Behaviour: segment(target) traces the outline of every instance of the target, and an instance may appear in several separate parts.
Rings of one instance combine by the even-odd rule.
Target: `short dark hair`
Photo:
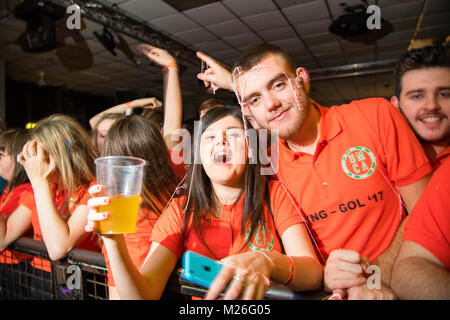
[[[235,62],[233,66],[233,70],[238,67],[244,72],[249,70],[253,67],[259,63],[270,54],[280,55],[285,59],[288,64],[289,70],[295,73],[296,66],[289,55],[284,50],[277,46],[270,44],[263,43],[251,46],[242,52]]]
[[[408,71],[412,70],[429,68],[436,67],[450,67],[449,45],[444,46],[442,45],[432,45],[434,46],[429,46],[419,49],[414,49],[404,54],[394,69],[395,93],[396,97],[400,97],[402,86],[402,76]]]
[[[225,102],[219,99],[211,98],[202,102],[198,109],[199,112],[203,111],[201,110],[209,109],[213,107],[220,106],[225,106]]]

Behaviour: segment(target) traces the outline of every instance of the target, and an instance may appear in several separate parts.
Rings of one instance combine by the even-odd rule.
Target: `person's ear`
[[[397,96],[392,96],[390,100],[391,104],[395,106],[395,107],[399,109],[399,98],[398,100]]]
[[[301,67],[298,67],[296,70],[296,77],[295,81],[298,88],[302,88],[308,95],[310,91],[310,77],[308,72],[305,68]]]

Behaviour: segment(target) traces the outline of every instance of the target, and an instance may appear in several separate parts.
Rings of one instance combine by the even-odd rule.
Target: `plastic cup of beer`
[[[99,196],[107,196],[111,200],[109,204],[98,208],[98,212],[107,212],[110,214],[107,219],[100,221],[99,225],[101,234],[119,234],[134,233],[140,204],[140,197],[144,175],[144,168],[146,161],[139,158],[123,156],[108,156],[95,159],[96,169],[97,183],[104,186],[103,193]]]

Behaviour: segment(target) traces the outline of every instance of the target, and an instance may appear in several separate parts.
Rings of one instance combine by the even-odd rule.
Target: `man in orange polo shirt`
[[[309,98],[310,81],[307,69],[295,67],[285,52],[274,46],[264,44],[251,47],[242,53],[235,63],[233,76],[222,66],[201,52],[197,55],[210,66],[205,72],[196,76],[207,85],[212,84],[218,87],[235,91],[245,113],[253,118],[262,128],[279,130],[279,178],[293,196],[297,206],[301,209],[317,245],[318,254],[325,264],[325,289],[331,292],[348,293],[349,298],[392,298],[396,296],[389,287],[391,268],[401,242],[402,230],[401,226],[405,213],[402,201],[410,213],[425,187],[432,169],[422,147],[397,109],[384,99],[369,99],[358,101],[339,107],[323,108]],[[368,269],[364,267],[362,256],[366,256],[380,267],[383,286],[371,291],[365,284]]]
[[[450,46],[435,45],[409,51],[403,55],[394,71],[395,87],[395,95],[391,99],[392,104],[398,108],[404,116],[422,144],[435,170],[439,166],[443,159],[450,155],[450,50]]]
[[[447,157],[441,165],[434,173],[428,185],[405,226],[405,232],[403,242],[393,269],[392,286],[401,299],[450,299],[450,217],[449,213],[450,203],[450,157]]]

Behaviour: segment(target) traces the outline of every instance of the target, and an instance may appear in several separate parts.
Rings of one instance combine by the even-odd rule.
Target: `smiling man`
[[[435,169],[439,166],[443,159],[450,154],[450,71],[450,46],[435,45],[409,51],[401,58],[394,72],[395,84],[395,94],[390,101],[401,111],[423,146]]]
[[[405,213],[402,200],[409,213],[424,190],[431,168],[423,149],[399,111],[384,99],[376,98],[355,101],[343,106],[327,108],[320,106],[309,97],[310,79],[307,70],[301,67],[296,67],[284,51],[275,46],[263,44],[247,48],[236,61],[232,73],[211,58],[201,53],[197,55],[208,64],[209,68],[197,77],[208,85],[234,90],[246,115],[252,117],[260,127],[268,129],[279,129],[279,167],[278,178],[286,186],[294,201],[303,212],[319,253],[325,264],[325,289],[343,295],[346,291],[349,297],[358,299],[393,298],[395,294],[389,289],[390,271],[401,241]],[[362,255],[379,264],[384,287],[371,291],[365,284],[367,271]]]

